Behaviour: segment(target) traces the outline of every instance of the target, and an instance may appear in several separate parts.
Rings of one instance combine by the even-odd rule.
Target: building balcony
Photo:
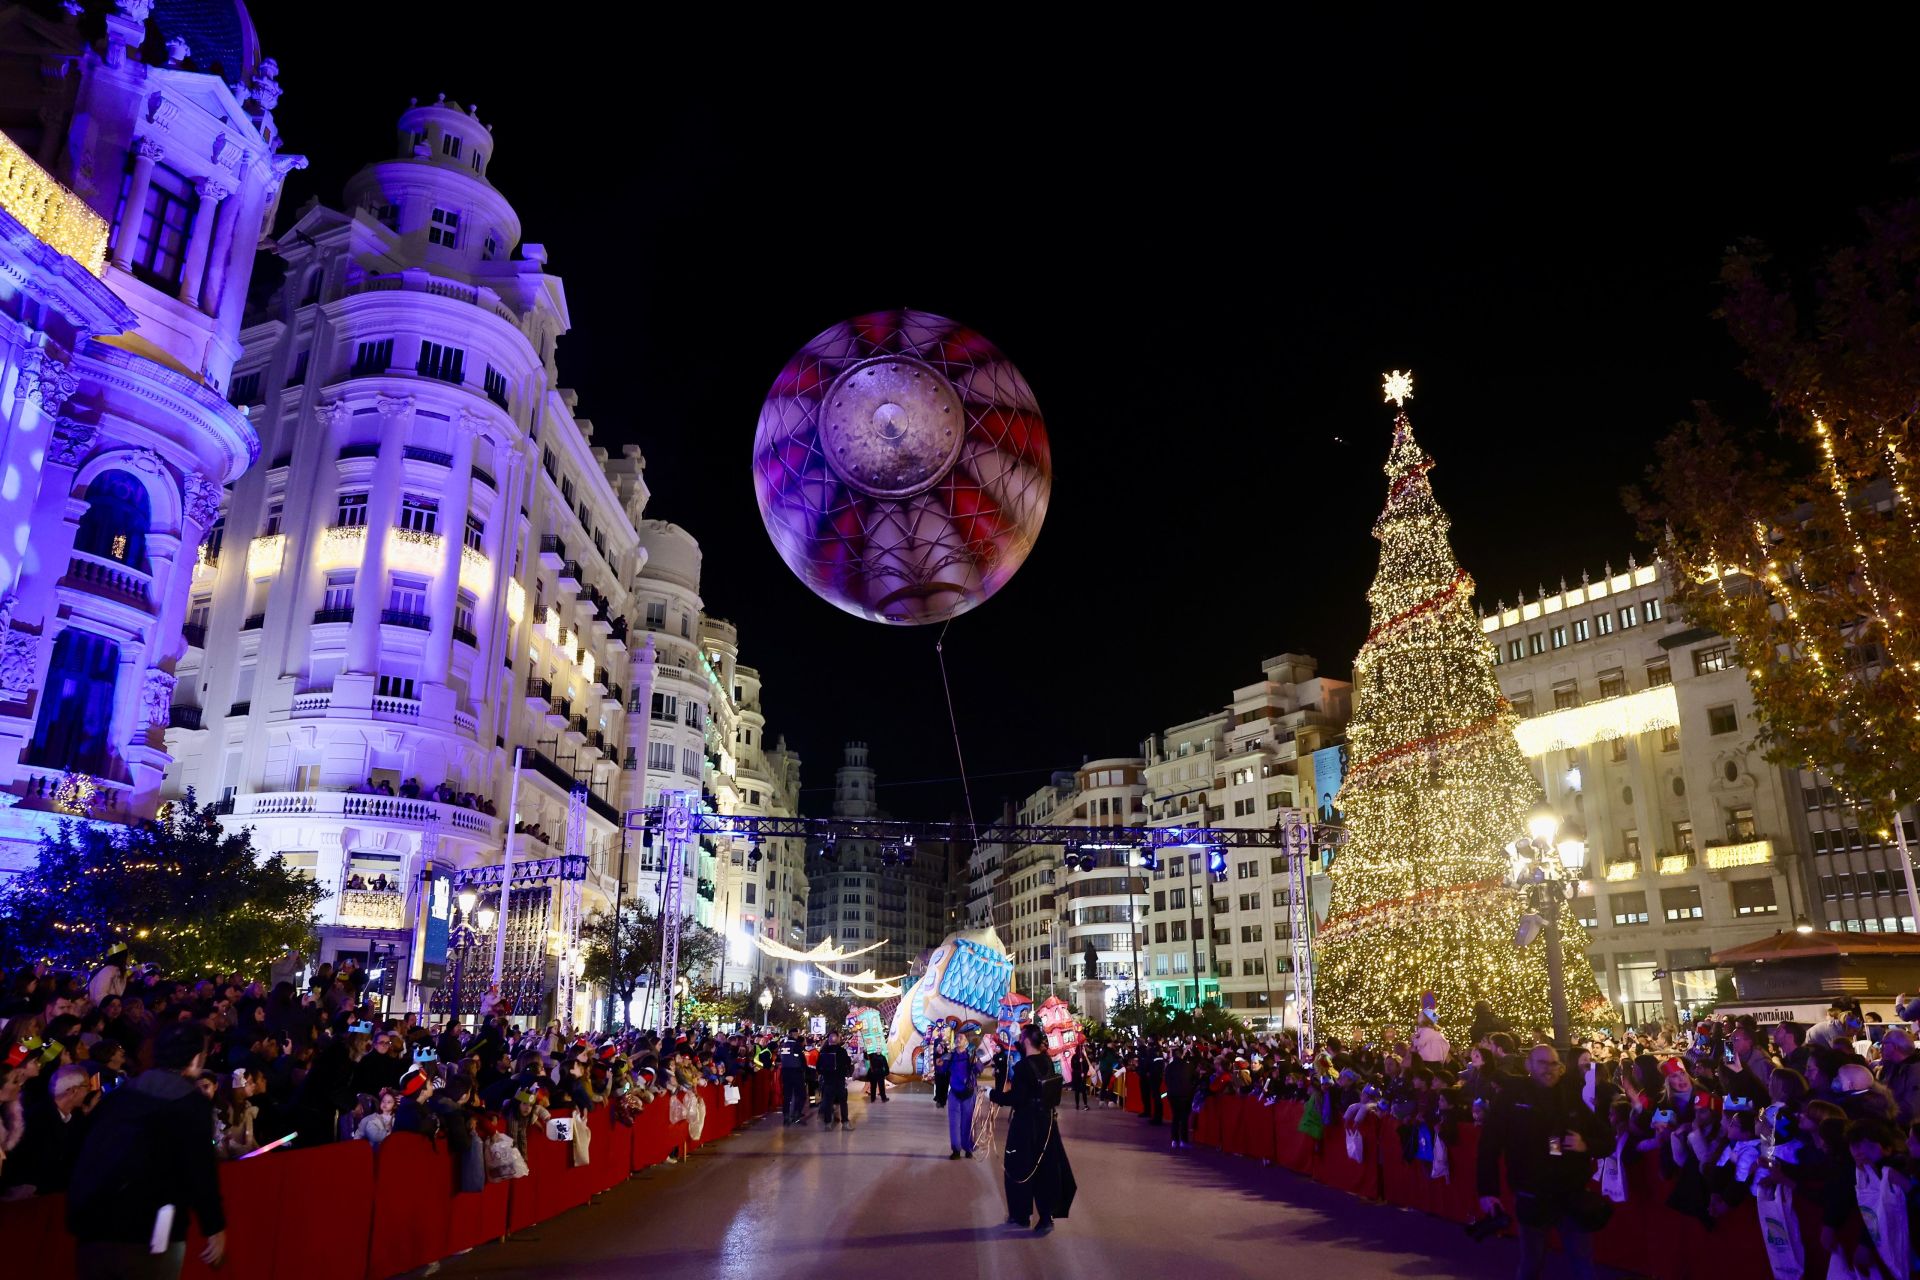
[[[496,480],[492,473],[483,467],[474,464],[471,470],[472,478],[497,492],[498,488]]]
[[[265,618],[264,613],[248,615],[244,620],[241,628],[242,632],[256,631],[263,629]]]
[[[560,590],[576,593],[581,589],[582,570],[577,560],[566,560],[558,570],[557,582]]]
[[[587,720],[582,716],[572,716],[566,721],[561,734],[562,740],[568,744],[577,748],[586,741],[588,731]]]
[[[152,579],[150,575],[110,558],[98,556],[76,549],[71,553],[64,583],[148,612],[152,610]]]
[[[300,819],[335,818],[377,822],[414,828],[446,828],[487,842],[500,839],[500,819],[473,809],[427,800],[353,792],[306,791],[253,792],[233,797],[231,813],[236,819],[296,818]]]
[[[298,720],[322,717],[420,723],[423,715],[423,705],[420,699],[385,696],[375,696],[367,708],[334,707],[332,690],[315,690],[296,694],[290,706],[289,719]],[[471,736],[477,733],[477,723],[472,715],[455,709],[450,715],[454,727]]]
[[[541,538],[540,547],[540,560],[543,567],[549,570],[559,570],[566,562],[566,548],[561,539],[553,535],[546,535]]]
[[[1614,883],[1630,881],[1639,877],[1642,872],[1642,865],[1638,858],[1610,859],[1605,865],[1604,877],[1607,882]]]
[[[544,715],[548,711],[553,695],[551,682],[537,677],[530,677],[527,682],[525,695],[530,709],[537,715]]]
[[[175,705],[169,708],[169,728],[191,730],[199,730],[203,728],[203,709],[195,706]]]
[[[349,297],[368,292],[406,291],[430,294],[470,305],[494,315],[517,329],[521,324],[512,309],[505,305],[496,291],[486,285],[474,285],[435,276],[423,269],[411,268],[400,272],[370,275],[349,283],[342,294]]]
[[[404,929],[406,925],[404,915],[405,896],[402,892],[347,889],[339,894],[336,923],[342,927],[390,930]]]
[[[313,617],[313,625],[320,625],[352,623],[354,612],[352,606],[341,608],[325,608],[317,610]]]
[[[1723,871],[1769,864],[1774,861],[1772,840],[1765,838],[1749,837],[1741,840],[1709,841],[1703,855],[1704,864],[1709,870]]]
[[[452,630],[452,639],[469,647],[477,647],[477,636],[469,629],[456,625]]]
[[[430,615],[390,609],[383,609],[381,615],[383,624],[423,631],[431,630],[431,620]]]
[[[451,467],[454,457],[449,453],[409,444],[403,447],[404,456],[408,459],[442,467]]]
[[[546,711],[545,724],[547,728],[556,731],[566,728],[572,719],[571,704],[567,698],[557,698],[552,700]]]
[[[189,647],[204,649],[205,643],[206,629],[204,625],[188,623],[182,627],[182,635]]]

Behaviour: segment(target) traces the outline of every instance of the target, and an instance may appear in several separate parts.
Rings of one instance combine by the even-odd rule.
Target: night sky
[[[574,325],[559,362],[602,446],[642,445],[657,516],[684,524],[703,544],[706,607],[740,625],[744,659],[764,672],[769,724],[804,753],[808,788],[828,788],[843,739],[867,739],[883,783],[892,809],[941,817],[962,806],[932,629],[886,629],[822,603],[790,576],[761,529],[747,467],[759,403],[787,356],[829,323],[869,310],[911,305],[978,327],[1026,373],[1046,417],[1056,463],[1052,506],[1035,551],[1007,589],[950,628],[946,652],[979,816],[1088,756],[1134,753],[1148,731],[1216,709],[1274,653],[1305,650],[1343,678],[1365,631],[1391,411],[1380,403],[1380,371],[1412,367],[1412,415],[1482,604],[1625,560],[1637,547],[1619,500],[1661,434],[1699,398],[1760,415],[1712,312],[1722,249],[1749,235],[1801,254],[1851,237],[1856,207],[1913,192],[1909,33],[1705,30],[1545,31],[1376,12],[1352,29],[1218,30],[1189,37],[1112,25],[1060,35],[980,31],[953,42],[879,22],[861,37],[759,27],[741,10],[706,32],[558,4],[479,31],[466,7],[253,5],[265,50],[281,62],[283,136],[313,167],[290,178],[281,221],[389,148],[409,96],[477,102],[498,148],[489,172],[564,280]]]

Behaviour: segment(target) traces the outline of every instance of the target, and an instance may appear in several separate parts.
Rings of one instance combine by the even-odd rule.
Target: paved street
[[[1170,1153],[1165,1134],[1120,1111],[1062,1112],[1062,1128],[1080,1189],[1072,1214],[1048,1239],[998,1225],[1005,1219],[998,1159],[949,1162],[944,1117],[927,1094],[898,1091],[886,1106],[856,1104],[852,1132],[783,1126],[773,1114],[682,1164],[650,1170],[593,1204],[447,1263],[442,1274],[544,1278],[561,1272],[658,1278],[874,1276],[1068,1280],[1072,1278],[1272,1276],[1281,1259],[1296,1274],[1342,1277],[1511,1276],[1517,1254],[1511,1240],[1476,1247],[1457,1226],[1383,1206],[1368,1205],[1283,1170],[1204,1150]]]

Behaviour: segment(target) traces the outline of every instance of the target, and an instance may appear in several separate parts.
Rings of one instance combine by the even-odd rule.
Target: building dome
[[[148,21],[149,32],[145,47],[160,51],[171,38],[183,39],[191,50],[191,69],[219,76],[227,84],[251,83],[261,58],[259,41],[253,22],[241,0],[155,0]]]

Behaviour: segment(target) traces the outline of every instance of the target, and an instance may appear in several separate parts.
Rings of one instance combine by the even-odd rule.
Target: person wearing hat
[[[437,1121],[431,1108],[427,1105],[433,1095],[437,1082],[425,1065],[414,1065],[403,1074],[397,1086],[397,1092],[400,1100],[395,1110],[393,1130],[397,1132],[411,1132],[430,1137],[437,1131]]]
[[[1878,1069],[1880,1083],[1888,1089],[1895,1101],[1899,1123],[1905,1127],[1920,1118],[1920,1055],[1916,1055],[1914,1033],[1907,1027],[1896,1025],[1887,1029],[1881,1043],[1881,1055]]]
[[[806,1069],[806,1047],[798,1031],[791,1029],[779,1043],[778,1056],[782,1094],[784,1123],[789,1125],[801,1122],[805,1117],[807,1102]]]
[[[95,969],[90,977],[87,990],[90,999],[95,1007],[102,1005],[110,997],[123,996],[126,986],[126,972],[132,960],[125,942],[116,942],[109,948],[101,965]]]

